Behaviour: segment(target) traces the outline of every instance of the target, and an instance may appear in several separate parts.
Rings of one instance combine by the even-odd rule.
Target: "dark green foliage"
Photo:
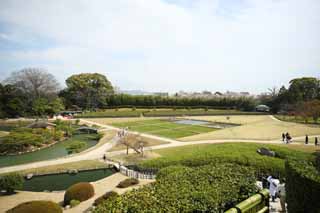
[[[319,203],[320,195],[320,172],[316,168],[315,162],[309,161],[304,161],[293,159],[286,161],[286,196],[288,207],[288,211],[291,213],[298,213],[302,212],[309,213],[320,213],[320,201]]]
[[[66,80],[67,88],[60,92],[60,96],[64,98],[66,105],[71,107],[72,105],[76,105],[84,109],[89,109],[102,108],[107,106],[107,97],[114,93],[113,88],[110,81],[104,75],[97,73],[82,73],[80,74],[73,75]]]
[[[251,168],[242,166],[237,166],[233,164],[222,164],[218,165],[210,164],[209,165],[193,168],[178,166],[169,167],[161,170],[158,175],[156,182],[139,189],[133,190],[118,197],[112,198],[97,207],[94,213],[105,212],[221,212],[233,205],[257,192],[255,184],[255,178]]]
[[[51,201],[29,201],[31,202],[27,202],[20,204],[12,209],[11,209],[6,212],[11,213],[61,213],[63,212],[61,207],[58,204]]]
[[[126,179],[120,182],[117,186],[119,188],[128,188],[126,187],[132,186],[138,184],[139,184],[139,180],[135,178],[130,178]]]
[[[93,186],[89,183],[85,182],[81,182],[76,184],[75,184],[68,188],[65,193],[64,198],[64,203],[65,205],[69,205],[72,199],[73,200],[77,200],[81,202],[87,200],[93,196],[94,196],[94,190]]]
[[[111,191],[110,191],[99,197],[95,200],[93,205],[96,206],[97,206],[106,201],[112,198],[114,198],[118,196],[119,196],[117,192]]]
[[[115,94],[117,95],[112,95],[107,98],[108,105],[115,107],[115,106],[122,107],[130,107],[134,106],[138,108],[139,107],[155,107],[153,106],[164,108],[174,108],[178,109],[179,107],[184,108],[188,107],[192,108],[195,107],[199,108],[208,107],[218,109],[231,109],[235,108],[237,109],[250,110],[248,111],[254,110],[255,105],[255,100],[251,98],[239,97],[241,98],[196,98],[174,97],[169,97],[153,96],[135,95],[119,94]]]
[[[4,190],[9,194],[13,193],[14,191],[18,189],[22,189],[24,180],[22,176],[20,174],[16,173],[11,173],[0,177],[0,190]]]

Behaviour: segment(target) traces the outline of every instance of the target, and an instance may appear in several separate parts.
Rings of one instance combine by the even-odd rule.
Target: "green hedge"
[[[108,192],[101,196],[96,199],[93,204],[95,206],[97,206],[106,201],[112,198],[119,196],[117,192],[111,191],[109,192]]]
[[[139,184],[139,180],[135,178],[128,178],[120,182],[117,186],[119,188],[127,188],[127,187]]]
[[[286,196],[288,207],[288,211],[291,213],[298,213],[302,212],[309,213],[320,213],[320,172],[316,169],[315,162],[309,161],[304,161],[291,159],[286,162]]]
[[[95,213],[110,212],[215,212],[219,213],[231,207],[235,204],[249,197],[257,192],[254,173],[250,167],[240,166],[233,164],[209,164],[211,165],[202,166],[195,168],[180,166],[173,166],[165,168],[159,171],[156,182],[135,190],[130,191],[118,197],[112,198],[98,206],[94,211]]]
[[[31,202],[27,202],[20,204],[12,209],[11,209],[6,212],[11,213],[61,213],[63,212],[61,207],[56,203],[51,201],[29,201]]]
[[[64,203],[65,205],[69,205],[72,199],[73,200],[77,200],[81,202],[87,200],[93,196],[94,196],[94,190],[93,186],[89,183],[85,182],[81,182],[76,184],[75,184],[68,188],[65,193],[64,198]]]

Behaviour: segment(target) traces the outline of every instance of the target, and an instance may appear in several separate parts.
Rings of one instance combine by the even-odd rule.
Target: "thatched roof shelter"
[[[32,123],[27,126],[29,128],[33,128],[33,129],[37,128],[41,128],[45,129],[48,128],[52,128],[56,126],[56,124],[48,122],[42,121],[37,121],[33,123]]]

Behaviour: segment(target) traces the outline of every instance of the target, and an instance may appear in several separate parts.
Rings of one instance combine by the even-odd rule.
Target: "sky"
[[[7,78],[12,72],[28,67],[38,67],[46,69],[56,77],[63,86],[65,79],[73,74],[93,72],[104,74],[113,84],[123,90],[142,90],[154,92],[199,91],[205,90],[214,91],[248,91],[252,93],[266,92],[268,88],[287,85],[291,79],[304,76],[320,77],[320,0],[314,0],[113,0],[57,0],[53,1],[35,0],[0,0],[0,80]]]

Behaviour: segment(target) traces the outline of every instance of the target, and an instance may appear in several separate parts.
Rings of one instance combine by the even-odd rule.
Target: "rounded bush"
[[[119,188],[126,188],[130,186],[135,185],[139,183],[139,180],[135,178],[129,178],[127,179],[126,179],[120,182],[117,186]]]
[[[27,202],[20,204],[12,209],[9,210],[8,213],[61,213],[63,212],[61,207],[56,203],[51,201],[29,201],[31,202]]]
[[[90,183],[86,182],[81,182],[76,184],[75,184],[68,188],[65,193],[64,198],[64,203],[65,205],[69,205],[72,199],[73,200],[77,200],[81,202],[87,200],[93,196],[94,194],[94,189],[92,185]]]
[[[108,192],[101,196],[95,200],[93,205],[96,206],[97,206],[105,201],[114,197],[117,197],[118,195],[118,193],[113,191],[109,191],[111,192]]]

